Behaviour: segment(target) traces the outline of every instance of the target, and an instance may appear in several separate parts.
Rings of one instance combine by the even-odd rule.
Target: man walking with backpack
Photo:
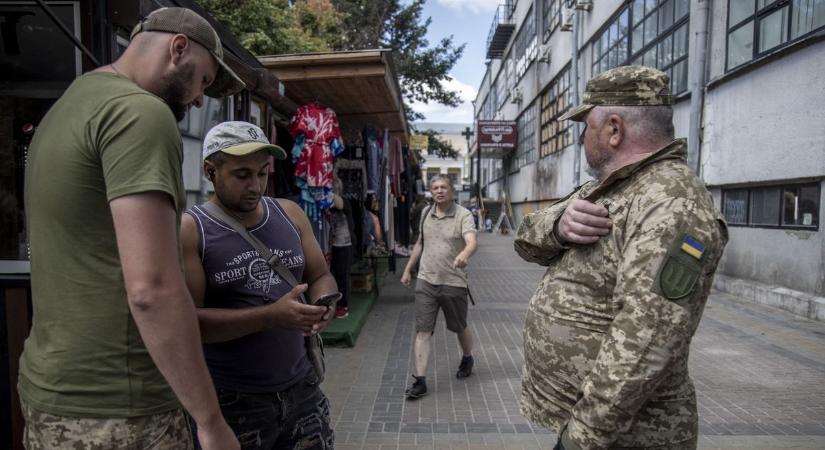
[[[472,355],[472,334],[467,327],[468,295],[466,267],[477,248],[476,230],[471,212],[454,202],[454,190],[448,177],[436,175],[429,182],[434,204],[423,211],[420,234],[401,279],[402,284],[411,288],[414,268],[419,267],[415,289],[416,327],[415,350],[415,380],[406,393],[408,400],[416,399],[426,395],[427,389],[425,376],[432,345],[432,337],[439,309],[444,311],[447,329],[456,333],[463,355],[456,377],[465,378],[471,375],[474,362]]]

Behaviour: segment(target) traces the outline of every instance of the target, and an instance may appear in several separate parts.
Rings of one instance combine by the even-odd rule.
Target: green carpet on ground
[[[353,347],[373,305],[379,296],[388,272],[388,261],[384,258],[378,258],[372,262],[376,266],[371,269],[368,265],[358,269],[372,270],[375,275],[373,290],[368,293],[352,293],[349,303],[349,314],[346,318],[335,319],[321,334],[325,345],[333,347]],[[356,262],[353,272],[357,271],[360,264]]]
[[[336,318],[330,324],[321,334],[324,344],[328,346],[339,347],[353,347],[362,328],[366,322],[367,318],[372,307],[378,297],[380,288],[383,284],[383,277],[379,277],[378,286],[368,293],[352,293],[349,303],[349,315],[344,318]]]

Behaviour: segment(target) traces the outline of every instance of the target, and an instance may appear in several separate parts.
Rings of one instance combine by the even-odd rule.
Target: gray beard
[[[586,169],[586,173],[596,180],[600,180],[600,172],[596,169],[592,167],[588,164]]]

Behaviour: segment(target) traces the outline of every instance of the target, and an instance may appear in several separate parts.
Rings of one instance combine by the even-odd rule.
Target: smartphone
[[[317,300],[315,302],[313,305],[318,306],[324,306],[329,307],[335,302],[339,300],[343,295],[339,292],[324,295]]]

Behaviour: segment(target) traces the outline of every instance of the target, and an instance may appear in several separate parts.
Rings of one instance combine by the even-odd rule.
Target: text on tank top
[[[203,307],[236,309],[261,306],[276,301],[291,290],[292,286],[280,277],[245,239],[227,225],[196,206],[187,211],[196,221],[199,237],[199,251],[207,281]],[[302,332],[294,329],[273,328],[225,342],[204,344],[205,357],[216,387],[243,392],[280,392],[303,378],[310,367],[306,354]],[[263,197],[264,216],[261,222],[248,230],[270,248],[292,272],[296,279],[302,280],[305,262],[299,232],[275,199]]]

